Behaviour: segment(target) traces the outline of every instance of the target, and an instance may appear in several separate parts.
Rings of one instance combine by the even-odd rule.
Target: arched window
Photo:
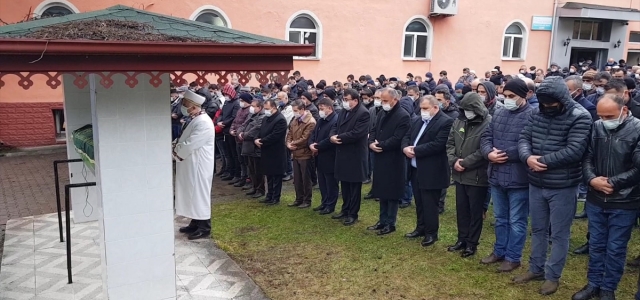
[[[526,40],[527,30],[522,22],[512,22],[505,30],[503,39],[502,56],[503,59],[524,59],[526,50]]]
[[[317,17],[310,12],[306,11],[296,13],[288,22],[286,30],[286,39],[292,42],[302,44],[315,44],[314,52],[309,56],[303,58],[314,58],[319,59],[321,51],[321,37],[322,29]]]
[[[430,41],[429,43],[431,25],[429,24],[427,19],[423,17],[412,18],[405,27],[404,31],[403,48],[403,59],[428,59],[430,55]]]
[[[47,0],[40,3],[33,11],[34,17],[39,18],[59,17],[71,14],[78,13],[79,11],[73,4],[68,1],[64,0],[57,0],[53,1],[51,0]]]
[[[199,22],[206,23],[212,25],[224,27],[231,28],[231,22],[227,16],[222,10],[217,7],[210,5],[206,5],[199,8],[191,15],[190,19]]]

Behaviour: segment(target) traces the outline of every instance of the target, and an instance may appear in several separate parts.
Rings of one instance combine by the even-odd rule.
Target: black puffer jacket
[[[631,163],[636,146],[640,140],[640,120],[629,115],[615,130],[608,130],[604,128],[602,121],[597,121],[593,124],[589,148],[582,164],[585,184],[589,187],[589,182],[593,179],[600,176],[607,177],[609,183],[614,189],[613,194],[607,195],[590,187],[587,196],[587,201],[606,209],[640,209],[640,174],[640,170]]]
[[[538,108],[534,109],[528,123],[520,135],[518,146],[519,155],[522,162],[526,163],[527,159],[532,155],[542,156],[538,160],[547,166],[547,171],[537,172],[528,169],[529,183],[537,187],[552,188],[556,189],[576,186],[582,182],[582,171],[581,162],[587,147],[592,118],[588,111],[573,101],[562,78],[554,76],[546,78],[536,92],[539,100],[543,97],[551,97],[560,101],[564,107],[561,114],[551,117],[540,113]]]

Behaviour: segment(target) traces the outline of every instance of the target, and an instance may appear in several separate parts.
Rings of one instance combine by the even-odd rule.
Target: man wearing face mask
[[[415,100],[417,100],[419,96],[419,88],[416,86],[410,86],[406,88],[407,94],[407,95],[401,98],[399,102],[400,106],[411,115],[413,115],[415,109],[413,108],[417,105]]]
[[[334,219],[343,219],[343,225],[347,226],[354,225],[358,219],[361,201],[361,194],[362,182],[366,180],[366,172],[368,147],[367,140],[370,118],[370,114],[359,101],[359,96],[358,92],[352,89],[346,89],[344,95],[343,110],[338,116],[338,120],[331,130],[331,136],[330,141],[336,146],[335,178],[341,182],[341,188],[343,199],[345,205],[340,213],[331,217]]]
[[[250,113],[249,108],[253,100],[253,96],[247,92],[242,92],[239,97],[239,109],[230,127],[230,135],[234,137],[236,142],[236,151],[238,158],[238,163],[240,167],[240,171],[237,178],[235,178],[227,184],[237,187],[243,187],[246,183],[248,186],[247,180],[248,176],[247,163],[247,157],[242,155],[241,156],[243,140],[238,137],[238,129],[248,118]]]
[[[240,109],[240,107],[236,92],[231,84],[227,84],[222,88],[222,93],[225,99],[222,109],[222,112],[217,125],[223,129],[224,139],[224,152],[227,153],[226,163],[228,174],[221,177],[221,181],[230,181],[239,179],[240,173],[241,172],[239,163],[238,154],[236,147],[235,137],[231,135],[230,130],[231,125],[237,114]]]
[[[637,212],[640,207],[640,170],[633,163],[632,159],[637,144],[640,140],[640,121],[630,115],[622,97],[607,93],[598,103],[597,110],[601,120],[593,124],[588,150],[582,163],[584,179],[591,187],[587,195],[586,207],[588,218],[590,235],[589,246],[589,261],[587,273],[588,284],[573,296],[572,300],[584,300],[596,298],[610,300],[615,299],[615,292],[623,274],[628,245],[637,217]]]
[[[321,195],[321,205],[312,210],[318,211],[320,215],[327,215],[334,212],[338,197],[339,189],[338,182],[334,176],[336,151],[335,144],[330,142],[330,132],[337,120],[337,114],[333,110],[333,102],[329,99],[325,98],[318,102],[320,118],[309,140],[309,148],[314,154],[318,171],[318,182]],[[347,207],[343,207],[343,211]]]
[[[427,72],[425,75],[425,82],[427,86],[429,93],[435,89],[437,85],[433,78],[433,76],[431,72]]]
[[[382,88],[375,91],[373,98],[373,106],[369,108],[370,120],[369,127],[369,131],[374,127],[377,119],[377,115],[382,111],[382,106],[381,96]],[[375,152],[369,149],[368,159],[368,163],[369,169],[368,178],[372,178],[373,174],[373,168],[375,157]],[[364,197],[366,200],[375,198],[371,192],[371,189]]]
[[[539,106],[538,105],[538,100],[535,94],[535,91],[536,87],[535,83],[532,79],[528,78],[524,78],[523,80],[526,84],[528,91],[526,97],[527,102],[531,105],[535,107]]]
[[[593,82],[597,73],[596,71],[587,71],[583,73],[581,78],[583,82],[583,87],[582,85],[584,97],[585,96],[586,97],[591,94],[596,93],[595,89],[593,85]]]
[[[251,185],[243,190],[247,190],[246,195],[255,198],[260,198],[264,196],[265,192],[265,187],[264,176],[261,167],[261,152],[254,142],[260,130],[264,116],[263,107],[263,101],[257,99],[252,101],[251,105],[249,108],[250,117],[245,122],[238,130],[238,136],[242,141],[242,149],[241,154],[247,157],[248,173]]]
[[[488,172],[493,204],[495,223],[495,242],[492,253],[480,261],[487,265],[502,262],[497,269],[500,272],[510,272],[518,268],[521,264],[522,252],[526,241],[529,205],[528,177],[525,164],[520,161],[517,148],[519,139],[519,134],[527,123],[533,109],[526,99],[529,91],[527,84],[523,80],[515,79],[507,83],[504,88],[505,100],[505,108],[496,111],[488,128],[483,134],[481,148],[482,154],[490,163]]]
[[[183,115],[181,111],[182,103],[182,96],[181,98],[176,89],[171,89],[170,92],[171,109],[172,127],[172,141],[177,139],[180,135],[182,125],[180,121]]]
[[[554,76],[564,77],[558,65],[558,64],[552,62],[550,67],[550,71],[545,75],[545,78],[549,77]]]
[[[545,79],[536,92],[540,104],[538,110],[534,110],[530,120],[521,133],[518,145],[520,160],[528,165],[529,193],[529,207],[532,230],[530,264],[528,272],[513,279],[515,283],[526,283],[530,281],[546,279],[538,292],[543,295],[556,293],[564,267],[569,246],[570,228],[575,212],[575,199],[578,184],[582,182],[581,160],[586,150],[592,119],[589,112],[570,98],[568,89],[562,78],[553,76]],[[549,246],[549,228],[551,228],[551,254],[547,260],[547,250]]]
[[[584,97],[584,93],[582,89],[583,83],[579,75],[572,75],[565,78],[565,83],[569,89],[570,95],[574,101],[582,106],[591,114],[593,121],[596,121],[598,118],[595,105],[594,105]]]
[[[276,102],[273,100],[266,100],[264,103],[264,117],[258,134],[253,143],[260,149],[261,155],[260,167],[263,173],[267,178],[267,193],[265,199],[259,201],[268,205],[277,205],[280,201],[282,186],[282,179],[287,167],[287,154],[285,151],[285,140],[288,126],[287,121],[283,115],[278,109]]]
[[[596,74],[593,81],[593,88],[596,92],[586,97],[587,101],[591,102],[595,106],[597,104],[597,100],[606,92],[605,87],[608,82],[612,80],[612,77],[610,73],[605,71],[601,71]]]
[[[433,245],[438,239],[439,221],[438,204],[442,189],[448,188],[450,181],[450,167],[447,160],[446,144],[453,120],[440,111],[438,101],[434,96],[428,95],[419,99],[421,111],[420,118],[415,118],[402,141],[402,148],[409,164],[407,174],[411,181],[416,204],[417,223],[415,229],[404,237],[411,238],[425,237],[420,244],[425,247]]]
[[[292,104],[294,112],[294,118],[291,122],[289,130],[286,137],[286,146],[292,152],[293,162],[294,184],[296,195],[295,201],[287,206],[291,207],[306,208],[311,207],[312,193],[312,182],[309,169],[311,165],[310,161],[313,155],[312,151],[308,147],[308,141],[315,126],[316,122],[309,112],[305,110],[305,104],[300,100],[295,100]]]
[[[403,139],[410,126],[410,114],[399,105],[399,95],[394,89],[386,88],[381,91],[382,108],[384,112],[378,114],[375,124],[368,134],[369,149],[375,152],[376,157],[374,165],[374,173],[385,175],[375,177],[372,185],[372,195],[380,200],[380,212],[379,221],[374,225],[367,228],[369,230],[378,230],[377,235],[383,235],[395,232],[396,219],[400,200],[404,193],[406,170],[406,161],[400,146]]]
[[[493,115],[496,109],[504,105],[502,102],[498,101],[496,97],[497,93],[495,84],[491,82],[483,82],[478,84],[477,88],[477,92],[481,97],[485,106],[488,110],[490,115]]]
[[[186,91],[182,103],[182,112],[192,117],[192,121],[187,125],[173,150],[173,156],[176,161],[176,174],[175,203],[176,215],[192,219],[188,226],[180,228],[179,232],[189,234],[188,239],[191,240],[209,237],[211,228],[211,192],[215,161],[214,152],[215,131],[211,118],[202,111],[201,105],[205,102],[205,98],[190,91]]]

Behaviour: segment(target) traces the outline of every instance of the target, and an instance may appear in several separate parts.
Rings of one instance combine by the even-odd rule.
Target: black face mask
[[[563,108],[562,104],[561,104],[557,106],[547,106],[540,104],[539,107],[541,113],[545,115],[553,117],[554,116],[556,116],[562,113]]]

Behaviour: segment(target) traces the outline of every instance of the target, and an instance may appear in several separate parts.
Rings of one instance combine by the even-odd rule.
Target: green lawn
[[[537,291],[541,283],[537,282],[524,285],[515,285],[510,282],[512,274],[495,273],[495,266],[480,265],[479,260],[490,253],[494,239],[493,230],[487,217],[478,253],[475,257],[463,259],[456,254],[447,252],[446,247],[456,241],[455,209],[454,191],[450,189],[447,201],[447,211],[441,216],[440,239],[433,247],[422,248],[417,240],[407,240],[402,236],[415,227],[415,206],[399,211],[398,231],[387,236],[379,237],[364,228],[377,222],[378,202],[363,200],[359,223],[354,226],[347,227],[327,216],[320,216],[308,209],[289,208],[285,205],[293,201],[292,192],[285,193],[280,206],[266,207],[254,200],[246,200],[240,195],[238,201],[215,204],[213,208],[213,236],[219,246],[238,262],[272,299],[490,299],[568,299],[586,283],[586,266],[588,257],[569,255],[559,291],[550,297],[540,296]],[[637,270],[627,270],[617,293],[618,299],[632,299],[636,290]],[[575,221],[572,231],[571,250],[585,241],[586,220]],[[640,253],[637,231],[630,244],[630,257]],[[515,274],[525,271],[528,265],[529,245],[527,241],[522,267]],[[314,190],[314,207],[319,203],[319,190]],[[368,190],[370,186],[363,186],[363,192]]]

